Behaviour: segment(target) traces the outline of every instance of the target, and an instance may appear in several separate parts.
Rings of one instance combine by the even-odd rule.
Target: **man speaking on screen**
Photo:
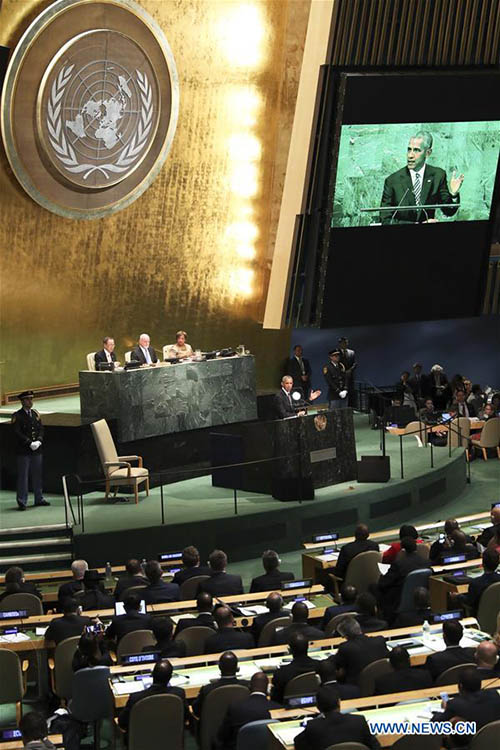
[[[464,179],[463,173],[457,176],[454,169],[448,187],[446,172],[438,167],[432,166],[426,162],[432,152],[433,138],[429,131],[419,131],[409,139],[407,151],[407,166],[388,176],[385,180],[381,205],[389,207],[381,212],[381,224],[426,223],[436,222],[435,209],[425,207],[434,204],[448,204],[440,209],[447,216],[455,215],[459,207],[459,191]]]

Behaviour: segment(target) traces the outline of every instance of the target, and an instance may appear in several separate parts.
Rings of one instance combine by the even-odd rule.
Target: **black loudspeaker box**
[[[366,483],[387,482],[390,478],[390,456],[361,456],[361,460],[357,462],[357,478],[359,483]]]

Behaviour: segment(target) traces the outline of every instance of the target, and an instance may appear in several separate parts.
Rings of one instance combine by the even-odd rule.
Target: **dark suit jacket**
[[[165,642],[158,642],[153,646],[145,646],[140,650],[144,653],[149,653],[153,651],[159,651],[162,659],[165,658],[181,658],[186,656],[186,647],[184,641],[169,640]]]
[[[54,641],[56,645],[67,638],[78,636],[82,634],[85,626],[91,624],[91,618],[74,614],[68,614],[51,621],[45,635],[45,641]]]
[[[197,617],[193,618],[184,618],[179,620],[177,624],[176,632],[175,633],[176,635],[184,630],[184,629],[192,627],[209,627],[216,631],[215,621],[211,613],[200,613]]]
[[[58,599],[60,606],[66,598],[72,598],[76,592],[83,591],[84,585],[82,580],[73,580],[62,584],[58,590]]]
[[[311,372],[311,367],[309,361],[305,358],[301,358],[304,366],[304,375],[308,378],[306,381],[302,380],[302,371],[298,361],[294,356],[286,360],[284,375],[290,375],[293,379],[293,384],[295,388],[301,388],[305,396],[307,397],[310,386]]]
[[[241,632],[233,628],[222,628],[207,639],[205,646],[205,654],[216,653],[221,653],[229,650],[246,649],[250,649],[255,647],[253,636],[249,633],[245,632]]]
[[[224,719],[217,736],[217,747],[221,750],[235,750],[236,746],[237,736],[239,729],[246,724],[254,721],[268,719],[270,718],[270,710],[282,708],[279,704],[266,698],[262,693],[251,693],[248,698],[233,703],[229,705]]]
[[[235,684],[248,687],[248,682],[239,679],[235,676],[230,677],[222,677],[211,683],[202,686],[197,697],[194,701],[192,706],[194,715],[200,718],[201,716],[203,704],[205,699],[210,692],[220,686]]]
[[[407,575],[414,570],[429,567],[429,564],[416,552],[408,554],[404,551],[402,556],[397,558],[392,564],[390,568],[385,575],[381,576],[378,583],[378,590],[381,597],[381,605],[385,616],[392,620],[392,615],[399,605],[403,586]]]
[[[131,576],[127,575],[118,579],[114,592],[115,599],[117,599],[129,588],[139,586],[148,586],[149,584],[148,579],[140,575]]]
[[[94,589],[92,590],[87,590],[78,600],[81,604],[83,610],[99,610],[112,609],[114,606],[114,598],[111,596],[98,589]]]
[[[279,703],[282,703],[286,685],[291,679],[299,675],[310,672],[317,672],[320,662],[306,655],[294,658],[290,663],[280,667],[275,671],[272,679],[271,698]]]
[[[345,578],[348,565],[354,557],[363,552],[370,551],[379,551],[379,545],[369,539],[366,540],[350,542],[341,548],[335,569],[335,574],[341,578]]]
[[[280,590],[283,581],[287,581],[294,580],[295,576],[292,572],[285,572],[278,569],[271,573],[267,573],[263,575],[253,578],[250,587],[250,593],[272,591]]]
[[[141,364],[146,364],[146,359],[144,355],[140,346],[138,345],[132,352],[131,359],[141,362]],[[154,349],[151,345],[148,348],[152,362],[154,363],[158,362],[158,358]]]
[[[159,580],[156,584],[151,584],[141,593],[141,597],[145,600],[146,604],[150,604],[166,602],[179,601],[179,585],[172,583],[167,583]]]
[[[408,379],[408,383],[416,399],[417,398],[424,398],[428,395],[430,391],[430,387],[427,375],[422,372],[419,376],[413,375]]]
[[[297,412],[294,406],[290,401],[287,394],[281,389],[274,395],[274,408],[276,417],[281,419],[289,417],[295,416]]]
[[[432,720],[445,721],[449,721],[452,717],[457,716],[466,721],[475,721],[477,731],[485,725],[493,721],[498,721],[500,714],[500,697],[495,690],[481,690],[477,692],[469,694],[461,694],[449,700],[444,713],[435,716]]]
[[[454,200],[448,188],[446,174],[443,169],[426,164],[424,173],[420,199],[420,204],[449,204],[448,208],[438,209],[448,216],[454,215],[458,209],[460,200],[459,193]],[[415,207],[415,200],[410,172],[407,166],[388,176],[385,180],[381,202],[381,206],[388,206]],[[394,214],[394,209],[381,212],[381,224],[400,223],[409,223],[422,222],[435,217],[435,209],[420,210],[416,209],[400,209]]]
[[[107,363],[108,361],[105,350],[104,349],[95,353],[94,358],[95,362],[96,370],[99,370],[99,363]],[[115,362],[117,358],[114,352],[111,352],[110,355],[112,362]]]
[[[204,575],[211,576],[212,572],[211,568],[208,566],[199,565],[199,566],[191,568],[184,568],[178,571],[174,576],[172,582],[180,586],[183,583],[191,578]]]
[[[498,525],[493,525],[485,528],[477,539],[477,540],[483,547],[487,547],[489,542],[492,538],[500,529],[500,524]]]
[[[459,646],[448,647],[443,651],[429,655],[427,658],[424,667],[428,669],[431,675],[434,680],[445,671],[450,668],[461,664],[470,663],[474,663],[474,648],[463,648]]]
[[[423,624],[426,619],[433,613],[430,607],[425,609],[411,610],[399,613],[394,623],[393,627],[400,628]]]
[[[184,701],[184,707],[185,719],[187,719],[189,715],[185,698],[185,693],[183,689],[178,687],[172,686],[165,687],[153,684],[147,689],[138,693],[132,693],[129,697],[126,705],[119,715],[118,722],[121,728],[127,731],[129,724],[131,711],[134,705],[147,697],[160,694],[173,694],[178,696]]]
[[[377,631],[386,630],[388,627],[388,622],[377,617],[365,615],[366,614],[359,614],[356,619],[357,619],[361,626],[363,633],[375,632]]]
[[[209,579],[204,581],[200,585],[199,590],[207,592],[216,597],[221,598],[225,596],[243,594],[243,586],[241,576],[220,572],[218,573],[213,573]]]
[[[14,590],[7,590],[7,589],[0,594],[0,602],[6,597],[16,593],[28,593],[33,595],[42,600],[42,595],[36,585],[28,581],[22,583]]]
[[[289,643],[290,636],[295,632],[301,632],[307,637],[309,641],[317,640],[325,638],[325,633],[317,628],[307,623],[293,623],[281,630],[276,631],[271,645],[281,645]]]
[[[451,408],[457,412],[457,416],[462,417],[466,416],[469,417],[476,417],[478,416],[475,408],[473,404],[466,402],[462,404],[458,404],[457,402],[454,402]],[[467,413],[463,413],[466,410]],[[464,411],[463,407],[465,407]]]
[[[342,668],[345,672],[345,682],[352,684],[357,684],[362,669],[369,664],[379,659],[388,658],[389,654],[386,645],[385,639],[381,636],[368,636],[363,634],[341,643],[335,656],[329,658],[334,658],[337,667]]]
[[[356,607],[354,603],[353,604],[335,605],[330,606],[326,609],[320,626],[322,630],[325,630],[327,625],[332,618],[338,615],[345,613],[351,613],[356,612]]]
[[[348,700],[355,699],[361,697],[360,688],[356,685],[352,685],[348,683],[343,683],[333,680],[323,683],[322,682],[322,687],[328,688],[336,692],[341,700]]]
[[[354,714],[342,714],[338,712],[333,712],[325,717],[317,718],[308,722],[303,732],[295,737],[294,745],[296,750],[324,750],[333,745],[346,742],[356,742],[375,750],[380,747],[377,738],[371,734],[365,718]]]
[[[432,687],[433,681],[431,676],[428,670],[416,667],[409,667],[411,668],[397,670],[391,673],[385,674],[380,676],[375,679],[375,695],[379,695],[422,689]]]
[[[269,612],[263,613],[255,617],[253,623],[252,627],[252,631],[254,635],[256,643],[258,642],[258,639],[264,627],[267,623],[279,618],[288,616],[291,614],[286,610],[281,610],[276,613]]]
[[[112,618],[111,622],[106,631],[106,637],[114,639],[118,642],[125,634],[139,630],[152,630],[152,616],[148,614],[143,614],[134,611],[127,614],[115,616]]]

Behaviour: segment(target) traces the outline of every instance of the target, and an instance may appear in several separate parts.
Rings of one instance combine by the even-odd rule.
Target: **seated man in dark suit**
[[[341,700],[348,700],[358,698],[362,695],[361,694],[359,686],[354,684],[350,684],[346,682],[339,682],[337,679],[337,670],[334,661],[327,659],[319,661],[318,672],[322,686],[337,692]]]
[[[337,577],[344,579],[346,574],[349,563],[359,554],[368,551],[379,551],[379,545],[369,539],[369,528],[364,524],[358,524],[355,529],[354,537],[354,541],[347,544],[341,548],[335,569],[333,571]]]
[[[432,614],[432,610],[430,607],[429,590],[424,587],[415,587],[413,594],[413,609],[398,613],[397,617],[394,623],[394,627],[400,628],[409,627],[416,625],[422,625]]]
[[[24,572],[23,569],[18,566],[12,566],[5,572],[5,589],[0,596],[0,602],[6,597],[12,594],[19,593],[28,593],[42,599],[42,595],[36,585],[30,582],[25,580]]]
[[[429,565],[424,561],[421,555],[416,551],[417,545],[416,540],[411,537],[405,537],[401,540],[402,550],[385,575],[381,576],[377,584],[378,596],[377,598],[382,609],[385,619],[390,623],[392,623],[400,603],[401,595],[404,583],[408,574],[414,570],[425,568]]]
[[[23,715],[19,722],[19,730],[21,731],[22,743],[16,743],[16,746],[23,746],[23,750],[55,750],[55,746],[48,738],[49,732],[47,722],[42,713],[33,710]]]
[[[280,590],[283,581],[294,580],[295,575],[291,572],[282,572],[279,568],[281,561],[277,553],[273,550],[266,550],[262,556],[262,563],[266,574],[253,578],[250,588],[250,593],[271,591]]]
[[[483,574],[471,580],[467,593],[462,595],[457,596],[458,604],[464,604],[472,609],[472,615],[476,617],[480,601],[482,595],[487,588],[494,583],[500,582],[500,574],[496,572],[498,567],[500,558],[498,553],[495,549],[487,548],[483,553],[482,558]]]
[[[158,359],[154,348],[150,344],[150,336],[146,333],[144,333],[139,336],[138,345],[133,351],[131,357],[132,360],[138,361],[142,364],[146,364],[153,365],[157,363]]]
[[[446,646],[445,650],[440,652],[434,653],[428,656],[425,663],[425,667],[429,670],[434,681],[445,671],[450,668],[458,665],[474,662],[474,648],[463,648],[459,645],[463,635],[463,628],[461,623],[457,619],[443,622],[443,639]]]
[[[347,742],[360,744],[374,750],[380,747],[377,737],[371,734],[369,727],[364,717],[352,713],[342,714],[340,710],[340,699],[338,694],[332,689],[321,687],[317,695],[317,705],[322,715],[307,722],[305,729],[295,737],[294,744],[295,750],[325,750],[333,745]]]
[[[119,600],[124,592],[129,588],[140,586],[147,586],[149,582],[144,576],[140,562],[136,559],[128,559],[125,565],[126,571],[126,575],[118,579],[114,592],[115,600]]]
[[[196,617],[185,617],[178,620],[176,631],[176,635],[185,629],[191,627],[209,627],[215,630],[216,626],[214,617],[212,613],[213,607],[213,600],[211,595],[206,592],[200,592],[197,597],[197,611],[198,613]]]
[[[81,609],[77,602],[74,598],[67,597],[64,601],[62,605],[63,616],[52,619],[45,633],[45,641],[55,642],[56,645],[67,638],[81,635],[86,625],[90,625],[92,621],[91,618],[81,615]]]
[[[212,572],[208,565],[200,566],[200,555],[198,549],[193,546],[189,546],[183,549],[182,556],[183,568],[174,575],[173,582],[179,586],[187,580],[193,577],[205,575],[210,576]]]
[[[205,654],[218,653],[229,650],[246,649],[254,648],[255,644],[252,635],[247,632],[242,632],[236,629],[234,625],[234,618],[230,609],[224,605],[216,609],[214,615],[216,623],[218,627],[218,631],[208,638],[205,644]]]
[[[149,583],[145,590],[140,594],[147,604],[161,603],[165,603],[179,600],[179,585],[172,583],[167,583],[162,580],[163,572],[159,563],[157,560],[151,560],[146,563],[145,569],[145,573]]]
[[[335,656],[330,657],[337,667],[337,676],[340,681],[358,685],[359,676],[363,668],[374,661],[389,657],[384,636],[368,636],[363,634],[360,625],[354,617],[346,615],[337,628],[340,635],[346,639],[345,643],[341,643]]]
[[[126,596],[123,603],[125,614],[114,616],[106,631],[106,637],[114,640],[118,643],[125,634],[139,630],[152,630],[153,619],[151,615],[140,613],[141,599],[137,594],[132,593]]]
[[[451,548],[447,551],[443,551],[442,558],[458,554],[465,554],[467,559],[477,559],[480,555],[477,545],[473,542],[469,542],[466,534],[459,529],[455,529],[451,534],[450,538],[451,544]]]
[[[157,642],[152,646],[144,646],[141,652],[149,653],[154,650],[160,652],[162,658],[173,658],[186,656],[186,648],[185,643],[181,640],[176,641],[172,639],[173,629],[173,622],[167,617],[153,617],[152,630]]]
[[[500,531],[500,507],[496,506],[491,509],[490,516],[491,526],[485,528],[477,539],[477,542],[483,546],[483,547],[487,547],[489,542],[493,537],[498,535]]]
[[[465,391],[462,389],[457,389],[455,393],[455,400],[453,406],[457,414],[457,417],[464,417],[473,418],[478,416],[475,409],[473,404],[467,401]]]
[[[481,689],[481,676],[475,668],[466,666],[460,674],[458,682],[459,694],[451,698],[447,702],[443,701],[444,713],[434,714],[432,721],[450,722],[455,716],[464,721],[476,723],[476,731],[480,730],[483,726],[499,719],[500,713],[500,697],[496,689]]]
[[[199,591],[206,591],[214,597],[220,597],[243,594],[243,586],[241,576],[226,573],[227,564],[228,560],[225,552],[221,550],[213,550],[209,557],[210,568],[212,573],[210,579],[204,581],[200,584]]]
[[[410,657],[408,651],[403,647],[397,646],[391,650],[389,659],[394,671],[391,673],[381,675],[375,679],[375,695],[396,693],[409,690],[417,690],[432,687],[433,682],[430,673],[425,669],[418,667],[411,667]]]
[[[104,577],[99,572],[97,569],[90,569],[85,571],[83,580],[84,586],[84,592],[79,600],[84,611],[89,610],[104,610],[114,608],[114,600],[112,596],[106,593],[102,581]]]
[[[223,685],[234,684],[248,686],[247,682],[237,678],[238,660],[235,654],[229,650],[221,654],[218,664],[221,675],[220,679],[214,681],[202,686],[197,697],[194,701],[192,706],[194,715],[199,719],[201,716],[204,700],[211,691]]]
[[[153,681],[150,687],[140,692],[132,693],[129,697],[126,705],[119,715],[118,722],[121,729],[128,732],[131,711],[133,707],[139,702],[150,696],[157,695],[171,694],[179,696],[182,700],[184,704],[184,710],[185,722],[189,717],[189,713],[185,697],[185,692],[182,688],[169,685],[173,670],[170,662],[166,659],[162,659],[156,663],[153,669],[152,674]]]
[[[83,580],[85,573],[88,569],[88,563],[84,560],[74,560],[71,565],[71,570],[73,579],[62,584],[61,585],[58,590],[58,608],[61,612],[63,600],[69,597],[73,597],[75,593],[84,590]]]
[[[493,641],[482,641],[478,646],[475,653],[475,661],[477,666],[477,670],[482,680],[487,679],[496,679],[500,678],[500,663],[498,659],[498,649],[496,645]]]
[[[281,595],[277,592],[271,592],[266,599],[266,605],[268,612],[257,615],[254,619],[252,627],[252,631],[257,644],[260,635],[264,627],[267,623],[279,618],[289,616],[289,612],[283,609],[283,600]]]
[[[310,641],[317,640],[325,638],[325,633],[314,626],[309,625],[308,621],[309,613],[308,607],[304,601],[298,601],[294,603],[291,611],[292,617],[292,623],[288,626],[282,629],[277,629],[273,639],[273,645],[285,644],[290,642],[290,638],[293,633],[300,632]]]
[[[374,632],[387,629],[389,624],[378,616],[377,603],[375,597],[370,592],[364,592],[358,595],[356,602],[357,610],[358,612],[357,619],[361,626],[363,633]]]
[[[114,352],[115,346],[115,342],[112,337],[106,336],[103,340],[103,349],[96,352],[94,356],[95,368],[98,372],[100,369],[100,364],[109,364],[113,363],[115,366],[120,364],[117,360],[116,356]]]
[[[332,618],[340,614],[356,612],[357,610],[356,606],[357,592],[356,588],[351,585],[343,585],[340,590],[340,594],[341,604],[331,606],[326,609],[321,624],[321,629],[325,630],[327,625]]]
[[[254,721],[270,719],[270,710],[282,708],[278,703],[267,699],[268,679],[264,672],[256,672],[252,677],[250,683],[250,695],[246,698],[230,704],[217,736],[218,742],[217,747],[221,750],[236,750],[238,733],[242,726]]]
[[[309,641],[304,633],[296,632],[291,634],[289,642],[289,648],[293,658],[291,662],[280,667],[275,671],[272,679],[271,698],[279,703],[282,703],[286,686],[290,680],[299,675],[310,672],[317,672],[319,668],[320,662],[309,657],[308,652]]]

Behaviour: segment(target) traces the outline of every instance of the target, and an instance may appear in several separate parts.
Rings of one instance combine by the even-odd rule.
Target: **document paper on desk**
[[[31,640],[28,634],[22,633],[17,633],[1,636],[0,637],[0,642],[10,643],[14,643]]]
[[[247,616],[253,616],[265,613],[269,611],[267,607],[263,605],[254,605],[246,607],[240,607],[238,608],[242,615]]]
[[[388,571],[391,565],[382,563],[379,562],[378,565],[379,570],[381,574],[381,575],[385,575]]]

